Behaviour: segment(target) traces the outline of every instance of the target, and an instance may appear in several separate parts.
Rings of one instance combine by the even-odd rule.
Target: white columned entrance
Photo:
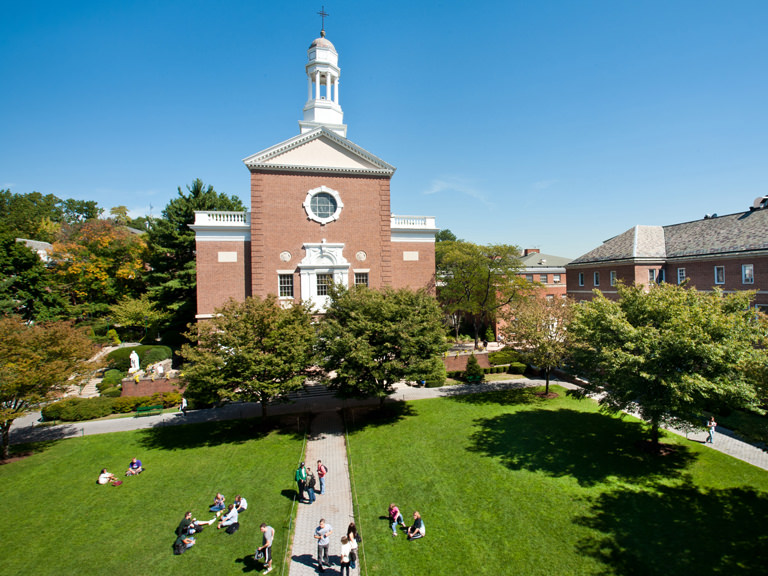
[[[340,284],[348,288],[348,283],[350,263],[343,256],[344,243],[330,244],[324,241],[320,243],[305,243],[303,247],[305,251],[305,257],[299,264],[301,295],[302,301],[311,302],[315,311],[324,312],[328,305],[329,301],[327,294],[327,285],[325,281],[329,279],[334,284]]]

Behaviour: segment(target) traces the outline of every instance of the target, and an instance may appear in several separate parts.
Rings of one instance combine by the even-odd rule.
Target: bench
[[[466,382],[470,384],[474,384],[479,383],[484,381],[484,375],[481,376],[467,377]]]
[[[136,413],[136,417],[145,416],[149,416],[153,415],[162,414],[163,406],[161,405],[156,405],[154,406],[142,406],[137,408]]]

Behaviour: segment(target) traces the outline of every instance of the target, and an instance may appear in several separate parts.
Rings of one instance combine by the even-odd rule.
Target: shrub
[[[113,399],[113,409],[115,413],[129,413],[135,411],[137,402],[141,397],[121,397]]]
[[[453,370],[455,371],[451,371],[447,372],[447,377],[453,379],[457,379],[455,380],[461,379],[462,375],[463,375],[463,371],[459,371]]]
[[[489,342],[494,342],[496,338],[494,332],[493,327],[489,325],[486,330],[485,335],[485,340]]]
[[[117,387],[110,387],[101,391],[101,396],[105,397],[114,398],[120,397],[122,391]]]
[[[154,346],[143,355],[143,358],[140,353],[140,356],[141,365],[146,367],[150,365],[172,357],[172,351],[170,347],[164,346]]]
[[[473,381],[482,382],[484,379],[484,374],[483,370],[479,365],[477,359],[474,355],[468,357],[466,369],[464,373],[464,377],[466,381]]]
[[[177,406],[181,404],[182,396],[179,392],[167,392],[163,394],[163,404],[165,408],[169,408]]]
[[[119,370],[111,369],[106,371],[101,382],[109,387],[120,385],[125,374]]]
[[[121,342],[118,335],[116,330],[114,329],[110,329],[107,333],[107,337],[111,342],[112,344],[117,346],[121,344]]]
[[[83,421],[103,417],[112,413],[112,407],[113,399],[106,397],[96,397],[94,398],[73,398],[64,400],[48,406],[49,409],[44,416],[47,419],[56,419],[66,421]]]
[[[511,362],[507,371],[510,374],[523,374],[526,369],[526,365],[522,363],[518,362],[513,362],[512,364]]]
[[[505,348],[495,352],[488,353],[489,364],[493,365],[504,365],[520,361],[520,353],[513,349],[509,348]]]
[[[141,368],[145,368],[150,364],[172,357],[172,349],[166,346],[162,346],[140,345],[140,346],[120,348],[109,353],[107,357],[110,367],[126,373],[130,367],[130,355],[133,350],[138,354]]]
[[[62,412],[72,404],[80,400],[79,398],[70,398],[52,403],[42,408],[41,413],[44,421],[49,421],[60,420]]]

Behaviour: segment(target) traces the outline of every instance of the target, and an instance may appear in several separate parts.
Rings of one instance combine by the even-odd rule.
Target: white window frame
[[[543,284],[547,284],[548,282],[548,275],[546,274],[539,274],[539,282]]]
[[[366,271],[354,271],[353,281],[355,286],[362,286],[369,287],[369,273]],[[359,277],[362,277],[363,275],[365,279],[365,282],[358,282]]]
[[[754,284],[754,264],[742,264],[742,284]]]
[[[714,266],[714,281],[715,285],[725,285],[725,266]],[[720,272],[720,274],[717,273]]]
[[[611,272],[610,270],[610,286],[615,286],[617,281],[617,275],[616,271],[612,270]]]
[[[579,272],[578,275],[578,285],[580,286],[584,286],[585,284],[584,274],[583,272]]]
[[[595,271],[594,273],[593,271],[593,285],[596,287],[600,285],[600,273],[599,271]]]
[[[657,282],[658,274],[657,276],[658,271],[655,269],[648,269],[648,283],[651,284],[656,284]]]
[[[278,273],[278,298],[288,298],[292,299],[294,296],[294,273]],[[283,294],[283,287],[287,288],[289,285],[283,285],[282,280],[285,279],[290,279],[290,295],[286,294]]]
[[[684,283],[687,277],[686,274],[686,268],[682,267],[678,267],[677,270],[677,281],[678,285]]]
[[[324,225],[330,222],[337,220],[339,217],[344,205],[338,192],[325,186],[321,186],[308,191],[304,201],[303,206],[308,217],[310,219]],[[313,197],[321,193],[326,193],[333,197],[336,203],[336,209],[334,213],[327,217],[321,217],[315,214],[311,207],[311,202]]]
[[[557,284],[561,283],[561,274],[553,274],[553,284]]]

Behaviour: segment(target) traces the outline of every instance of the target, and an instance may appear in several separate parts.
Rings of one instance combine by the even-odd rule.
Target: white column
[[[312,100],[312,80],[311,76],[308,75],[308,100]]]
[[[320,72],[316,70],[315,75],[315,99],[318,100],[320,99]]]
[[[331,85],[331,77],[330,73],[326,73],[326,99],[330,101],[332,101]]]
[[[335,81],[335,102],[338,106],[339,104],[339,78],[337,77]]]

